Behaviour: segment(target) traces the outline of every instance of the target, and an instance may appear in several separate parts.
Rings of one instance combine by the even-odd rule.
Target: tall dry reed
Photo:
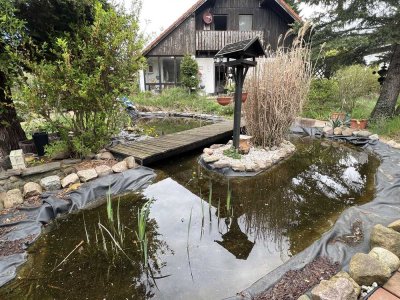
[[[257,67],[250,71],[245,83],[245,89],[248,93],[248,98],[247,102],[244,106],[244,114],[246,125],[247,134],[253,136],[253,141],[256,146],[271,147],[278,145],[284,140],[289,131],[290,126],[301,112],[309,91],[312,74],[311,53],[310,44],[305,41],[304,37],[311,29],[309,24],[305,24],[293,41],[290,47],[285,47],[285,41],[289,35],[288,34],[278,42],[278,49],[274,51],[267,50],[267,58],[259,59]]]

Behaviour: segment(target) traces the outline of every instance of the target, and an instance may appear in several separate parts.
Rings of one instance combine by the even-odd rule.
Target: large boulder
[[[122,161],[112,166],[112,169],[114,173],[121,173],[127,170],[128,170],[128,166],[126,161]]]
[[[113,160],[114,158],[113,154],[111,152],[107,151],[104,151],[96,155],[96,158],[102,160]]]
[[[362,137],[367,138],[371,136],[372,134],[371,132],[365,130],[359,131],[353,134],[359,137]]]
[[[35,196],[41,195],[43,191],[41,186],[38,184],[33,182],[29,182],[25,184],[23,188],[23,194],[24,198],[29,198]]]
[[[89,169],[83,170],[77,172],[77,174],[81,182],[87,182],[94,179],[98,177],[98,175],[95,169],[93,168]]]
[[[373,227],[370,240],[371,248],[377,247],[381,247],[386,249],[390,251],[397,256],[400,257],[400,233],[392,229],[386,227],[382,225],[378,224]]]
[[[347,272],[343,271],[341,271],[331,278],[331,280],[336,280],[340,278],[344,278],[349,280],[352,284],[355,292],[357,296],[360,295],[361,291],[361,287],[355,282]]]
[[[388,266],[391,271],[392,272],[397,271],[400,267],[400,259],[394,254],[388,250],[378,247],[376,247],[371,250],[369,254],[377,259],[385,265]]]
[[[61,184],[63,188],[66,188],[70,186],[80,182],[80,178],[79,177],[76,173],[71,173],[73,174],[70,174],[64,178],[62,179]]]
[[[102,177],[112,174],[113,172],[112,168],[106,165],[99,165],[101,166],[96,166],[95,170],[98,175],[98,177]]]
[[[307,295],[303,295],[301,296],[296,300],[311,300]]]
[[[136,162],[134,157],[132,156],[125,158],[124,160],[127,164],[128,169],[134,169],[138,167],[138,164]]]
[[[213,164],[213,167],[217,169],[221,169],[225,168],[230,167],[230,165],[229,161],[222,159],[218,161]]]
[[[45,190],[50,191],[55,191],[61,189],[61,181],[60,177],[55,175],[56,176],[49,176],[44,178],[40,180],[40,184]]]
[[[357,253],[357,254],[353,256],[350,262],[349,273],[354,280],[357,284],[362,285],[370,286],[375,282],[381,285],[387,282],[391,275],[390,269],[380,261],[374,257],[370,255],[361,253]]]
[[[203,161],[206,163],[210,163],[208,164],[216,162],[221,159],[219,158],[221,157],[219,157],[215,155],[203,155]]]
[[[312,300],[357,300],[358,296],[355,292],[351,281],[345,278],[338,278],[334,280],[322,280],[319,285],[317,285],[311,292],[312,296]]]
[[[387,227],[394,230],[398,232],[400,232],[400,220],[396,220],[398,221],[395,221],[388,225]]]
[[[14,189],[9,191],[6,193],[6,198],[4,201],[4,208],[11,208],[19,204],[22,204],[24,200],[23,201],[23,196],[21,191],[18,189]]]

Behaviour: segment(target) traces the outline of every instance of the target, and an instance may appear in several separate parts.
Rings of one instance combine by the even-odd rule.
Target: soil
[[[43,202],[41,196],[42,195],[39,195],[35,196],[25,199],[23,204],[18,207],[27,208],[36,208],[41,206]]]
[[[321,280],[328,280],[339,271],[340,267],[338,263],[333,263],[327,258],[323,257],[319,257],[309,264],[300,270],[292,270],[287,272],[274,287],[254,298],[254,300],[296,300],[316,285],[320,283]]]
[[[85,170],[89,169],[94,168],[101,165],[106,165],[110,167],[111,167],[117,163],[119,162],[116,160],[91,160],[89,161],[84,161],[81,163],[75,166],[75,169],[78,171]]]

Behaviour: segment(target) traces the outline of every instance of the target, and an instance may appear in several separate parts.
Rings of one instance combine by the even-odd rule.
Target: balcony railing
[[[263,44],[264,37],[263,31],[196,31],[196,51],[218,51],[228,44],[237,42],[248,39],[251,39],[258,36]]]

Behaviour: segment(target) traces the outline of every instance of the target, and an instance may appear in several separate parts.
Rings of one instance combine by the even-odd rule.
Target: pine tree
[[[331,60],[345,64],[363,61],[365,56],[373,54],[379,54],[382,61],[390,63],[387,77],[382,87],[381,93],[376,106],[371,116],[372,120],[391,117],[395,114],[397,101],[400,91],[400,2],[397,0],[334,0],[304,0],[306,4],[322,5],[324,12],[319,15],[315,16],[314,21],[317,25],[316,28],[315,41],[317,45],[325,43]]]

